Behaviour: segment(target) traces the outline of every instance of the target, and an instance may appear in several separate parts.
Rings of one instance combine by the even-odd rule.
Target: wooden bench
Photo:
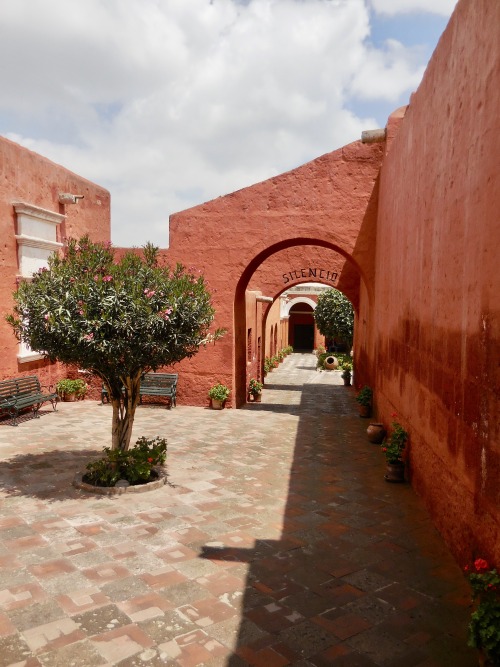
[[[58,398],[57,392],[51,390],[51,387],[42,387],[37,376],[25,376],[17,378],[0,381],[0,414],[7,413],[10,417],[14,426],[18,426],[18,416],[20,411],[27,408],[32,408],[35,417],[39,417],[38,412],[41,406],[45,402],[50,401],[54,410],[56,410]]]
[[[143,396],[157,396],[169,398],[169,407],[176,407],[176,391],[178,378],[178,374],[162,373],[147,373],[141,378],[140,393],[140,404]],[[109,396],[104,384],[101,390],[101,402],[109,401]]]

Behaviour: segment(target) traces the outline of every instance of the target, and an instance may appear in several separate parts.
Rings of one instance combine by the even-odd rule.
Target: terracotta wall
[[[461,0],[395,135],[382,168],[377,244],[375,294],[371,333],[364,334],[363,346],[376,352],[376,392],[379,415],[388,420],[394,410],[411,433],[410,460],[412,482],[456,556],[463,562],[478,554],[500,563],[500,296],[497,265],[500,257],[499,117],[500,99],[500,3],[489,0]]]
[[[181,259],[184,264],[204,273],[213,292],[217,317],[216,324],[227,329],[227,336],[214,346],[176,367],[182,375],[179,394],[183,383],[190,402],[204,405],[207,388],[218,376],[234,388],[233,395],[236,405],[242,405],[246,395],[246,340],[247,334],[245,293],[248,289],[261,291],[265,296],[277,297],[285,287],[283,274],[292,269],[324,263],[339,273],[338,281],[355,304],[359,299],[360,281],[370,284],[373,279],[374,263],[373,243],[376,237],[377,181],[383,153],[383,145],[367,145],[355,142],[292,171],[172,216],[170,220],[170,249],[163,254],[172,262]],[[253,279],[262,264],[261,280]],[[328,258],[321,255],[317,248],[327,252]],[[295,282],[304,282],[302,276]]]
[[[12,292],[16,289],[16,278],[20,273],[16,237],[16,215],[12,202],[22,202],[65,215],[66,219],[57,227],[57,241],[61,242],[66,237],[73,236],[78,237],[88,233],[95,240],[106,241],[110,239],[110,197],[108,191],[76,175],[51,161],[0,136],[0,235],[2,240],[0,255],[0,300],[3,315],[11,311],[13,306]],[[0,379],[28,374],[37,374],[45,384],[52,384],[66,374],[65,367],[42,360],[26,363],[17,363],[18,343],[2,315],[0,319]],[[60,192],[84,195],[76,204],[63,205],[58,202]]]

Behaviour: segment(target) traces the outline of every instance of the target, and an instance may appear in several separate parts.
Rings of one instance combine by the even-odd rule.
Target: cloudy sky
[[[112,239],[118,245],[143,245],[148,239],[163,247],[168,244],[168,215],[247,186],[293,168],[360,137],[362,130],[385,126],[388,114],[408,101],[457,2],[453,0],[0,0],[0,134],[37,152],[112,191]]]

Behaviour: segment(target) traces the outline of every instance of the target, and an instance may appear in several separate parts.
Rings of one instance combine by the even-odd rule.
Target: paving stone
[[[106,664],[106,660],[96,651],[89,641],[80,641],[53,651],[48,652],[39,656],[38,659],[43,666],[50,667],[96,667]]]
[[[6,637],[0,637],[0,667],[8,667],[18,662],[22,662],[28,660],[32,654],[28,645],[22,637],[17,635],[11,635]]]
[[[95,635],[105,632],[110,629],[130,624],[130,619],[115,605],[109,605],[79,614],[75,615],[71,618],[89,637]]]

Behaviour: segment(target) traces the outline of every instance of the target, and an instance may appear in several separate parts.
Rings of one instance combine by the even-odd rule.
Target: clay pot
[[[324,359],[324,368],[328,370],[334,370],[338,368],[339,364],[339,362],[337,358],[332,355],[329,356]]]
[[[224,406],[224,402],[219,400],[213,399],[211,399],[211,405],[212,409],[217,410],[222,410]]]
[[[384,477],[387,482],[401,483],[405,481],[404,472],[405,474],[405,465],[402,461],[398,463],[387,463],[386,469],[386,473]]]
[[[369,418],[371,415],[371,406],[362,405],[358,405],[359,416],[365,418]]]
[[[385,436],[386,432],[383,423],[370,423],[367,429],[367,436],[370,443],[377,444],[381,444]]]

